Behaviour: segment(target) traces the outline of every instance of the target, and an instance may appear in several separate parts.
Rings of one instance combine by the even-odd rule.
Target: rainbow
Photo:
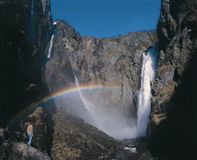
[[[78,85],[80,86],[75,85],[67,87],[64,88],[53,92],[46,96],[42,98],[41,99],[31,103],[31,104],[26,107],[15,116],[9,122],[14,119],[20,116],[20,115],[24,115],[27,110],[31,110],[32,108],[36,108],[36,106],[38,106],[42,103],[46,103],[48,101],[56,98],[59,97],[66,95],[72,94],[76,92],[79,92],[79,90],[84,91],[90,90],[107,89],[121,88],[121,86],[122,86],[120,82],[96,82],[98,83],[81,84]]]
[[[106,82],[104,83],[96,83],[92,84],[94,83],[88,84],[81,84],[78,86],[76,85],[69,87],[59,90],[56,91],[43,98],[43,99],[39,101],[41,103],[46,102],[52,99],[56,99],[55,98],[70,94],[77,92],[80,90],[82,91],[98,89],[108,89],[119,88],[121,87],[121,83],[116,82],[112,82],[108,83]]]

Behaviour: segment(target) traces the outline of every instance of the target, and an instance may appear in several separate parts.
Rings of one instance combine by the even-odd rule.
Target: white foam
[[[155,60],[153,56],[154,56],[155,49],[149,49],[149,51],[148,52],[143,54],[143,62],[141,72],[141,86],[138,98],[138,110],[137,129],[137,134],[139,137],[147,135],[146,134],[147,126],[149,121],[149,117],[151,109],[151,96],[152,98],[151,91],[151,82],[153,79],[155,75]]]

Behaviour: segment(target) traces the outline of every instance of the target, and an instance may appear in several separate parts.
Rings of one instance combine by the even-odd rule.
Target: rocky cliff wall
[[[197,117],[196,100],[197,96],[196,92],[197,86],[196,84],[197,76],[196,66],[197,62],[197,49],[196,51],[197,43],[197,1],[193,0],[163,0],[161,6],[161,12],[157,30],[159,41],[160,54],[159,61],[159,65],[154,82],[152,84],[152,91],[153,95],[152,100],[152,130],[151,134],[152,140],[151,146],[154,153],[165,157],[173,157],[179,159],[196,159],[196,146],[197,142],[196,131],[197,122],[196,115]]]
[[[32,0],[31,2],[35,1],[35,5],[31,11],[31,4],[30,1],[9,0],[7,1],[2,1],[0,4],[0,21],[2,22],[0,26],[0,58],[1,70],[0,85],[1,89],[0,94],[0,120],[6,122],[18,112],[22,110],[28,104],[38,98],[42,97],[45,93],[47,89],[45,85],[42,80],[42,74],[46,58],[44,55],[44,51],[49,41],[51,32],[51,25],[50,8],[49,1],[40,1]],[[34,27],[28,24],[32,24],[32,19],[27,16],[30,15],[33,9],[34,11],[33,15],[36,20],[36,25],[35,40],[31,39],[28,33],[28,30],[33,30]]]
[[[123,106],[123,102],[132,115],[135,116],[136,110],[138,90],[140,86],[140,76],[142,59],[142,55],[147,48],[155,44],[157,40],[155,32],[142,32],[130,33],[127,35],[118,37],[110,38],[106,38],[102,39],[90,37],[82,37],[69,25],[63,21],[59,21],[56,26],[53,43],[53,47],[51,57],[47,63],[46,68],[45,75],[46,81],[51,91],[54,92],[58,90],[75,84],[75,80],[74,76],[78,78],[79,83],[88,85],[93,84],[101,84],[107,87],[106,85],[115,83],[119,84],[119,88],[112,89],[108,96],[107,94],[105,98],[110,97],[112,94],[116,101],[122,102],[117,106]],[[106,99],[102,100],[106,102]]]

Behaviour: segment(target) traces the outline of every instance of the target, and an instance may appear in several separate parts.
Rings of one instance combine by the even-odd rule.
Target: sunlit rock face
[[[130,33],[127,35],[117,37],[98,39],[100,38],[86,37],[81,37],[73,28],[63,21],[60,21],[55,24],[53,44],[51,55],[49,60],[46,65],[45,78],[51,92],[56,92],[61,89],[77,85],[76,80],[78,81],[79,87],[84,86],[89,89],[82,89],[80,94],[77,90],[73,93],[65,94],[64,96],[56,98],[55,102],[58,107],[62,107],[73,114],[83,119],[87,122],[95,126],[109,135],[118,139],[131,138],[136,137],[136,116],[138,92],[140,85],[140,77],[142,61],[142,55],[146,49],[157,41],[155,32],[142,32]]]
[[[175,0],[163,0],[161,6],[161,13],[157,29],[159,41],[160,56],[159,57],[159,66],[156,75],[156,77],[152,85],[152,91],[153,95],[152,102],[152,121],[150,129],[151,141],[151,145],[153,152],[157,155],[165,157],[173,157],[177,159],[196,159],[196,147],[197,143],[196,130],[196,124],[197,120],[196,118],[197,112],[196,108],[197,102],[197,96],[196,92],[197,86],[196,84],[197,78],[196,66],[197,62],[196,50],[197,46],[197,14],[196,10],[197,4],[197,0],[183,0],[179,1]]]

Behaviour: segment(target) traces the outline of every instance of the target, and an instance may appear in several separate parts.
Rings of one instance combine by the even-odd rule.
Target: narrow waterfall
[[[34,13],[35,0],[32,0],[31,9],[31,19],[33,17]]]
[[[146,134],[147,126],[149,121],[149,117],[151,109],[151,96],[152,98],[151,91],[151,82],[154,78],[155,74],[156,62],[156,50],[154,47],[150,47],[147,52],[143,54],[143,60],[141,72],[141,86],[138,99],[138,109],[137,118],[138,116],[137,123],[137,133],[138,137],[145,136]]]
[[[74,115],[77,115],[85,121],[101,130],[107,134],[117,139],[124,139],[135,138],[136,136],[136,128],[134,119],[133,119],[127,115],[128,111],[123,109],[125,108],[120,106],[125,104],[121,103],[122,102],[120,99],[120,104],[112,100],[114,99],[110,98],[110,95],[111,97],[113,92],[119,91],[119,89],[108,89],[102,88],[104,89],[86,90],[81,90],[81,87],[76,76],[75,79],[75,83],[78,89],[79,97],[81,100],[82,105],[78,104],[76,106],[80,107],[84,106],[85,111],[89,113],[83,112]],[[77,96],[75,96],[76,100]],[[85,116],[82,114],[86,114]]]
[[[54,35],[52,35],[51,38],[49,47],[48,52],[47,58],[50,59],[51,55],[52,47],[53,47],[53,43]]]
[[[79,93],[81,99],[84,105],[88,112],[90,112],[90,108],[89,104],[85,98],[83,96],[81,92],[81,91],[77,77],[75,75],[74,79],[75,77],[75,82],[77,86]]]

